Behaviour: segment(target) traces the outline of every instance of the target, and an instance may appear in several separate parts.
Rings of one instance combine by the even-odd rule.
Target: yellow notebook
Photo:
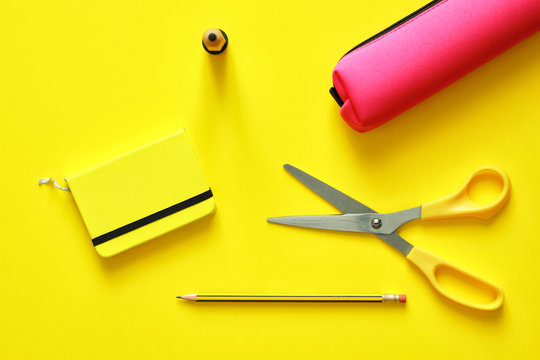
[[[213,213],[215,209],[213,195],[203,175],[196,157],[185,131],[182,129],[167,137],[136,149],[119,157],[75,175],[65,178],[96,249],[99,254],[106,257],[111,256],[145,242],[198,219]]]

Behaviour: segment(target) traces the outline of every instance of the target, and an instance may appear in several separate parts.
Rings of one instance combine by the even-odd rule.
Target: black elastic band
[[[212,192],[210,189],[193,197],[164,209],[140,219],[121,227],[92,239],[93,246],[96,246],[106,242],[112,239],[132,231],[156,221],[206,200],[213,196]]]

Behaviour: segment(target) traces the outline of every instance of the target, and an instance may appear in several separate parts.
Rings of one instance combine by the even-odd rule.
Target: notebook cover
[[[215,205],[212,193],[203,175],[196,157],[185,131],[182,129],[169,136],[134,150],[100,165],[67,178],[68,184],[97,252],[102,256],[109,257],[213,213],[215,209]]]

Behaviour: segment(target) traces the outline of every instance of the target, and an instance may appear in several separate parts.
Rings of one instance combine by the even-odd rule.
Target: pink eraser
[[[400,293],[399,298],[400,303],[405,303],[406,301],[406,296],[405,294],[401,294]]]

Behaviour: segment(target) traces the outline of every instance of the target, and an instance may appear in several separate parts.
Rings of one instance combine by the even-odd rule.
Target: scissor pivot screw
[[[375,229],[377,229],[381,228],[382,224],[382,220],[378,218],[373,218],[371,222],[371,226]]]

